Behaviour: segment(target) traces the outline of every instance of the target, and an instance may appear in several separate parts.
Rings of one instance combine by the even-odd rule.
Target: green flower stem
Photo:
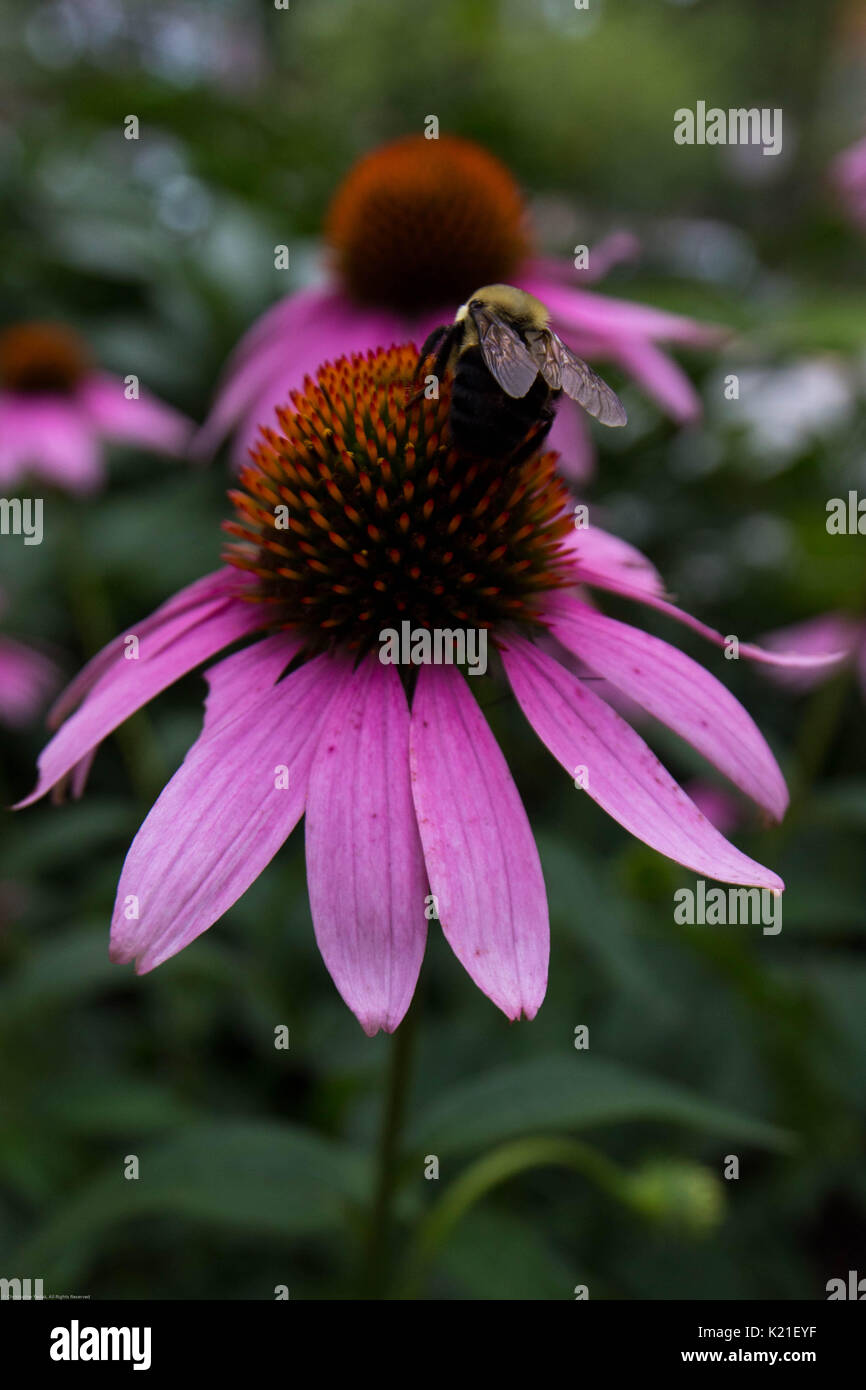
[[[411,1007],[399,1027],[389,1040],[390,1053],[377,1160],[376,1181],[365,1254],[364,1295],[370,1298],[383,1298],[388,1285],[388,1279],[393,1197],[400,1157],[400,1139],[408,1094],[417,1007],[417,1001]]]
[[[493,1189],[520,1173],[537,1167],[556,1166],[576,1171],[614,1199],[643,1215],[647,1214],[646,1208],[633,1191],[628,1176],[616,1165],[595,1149],[577,1140],[544,1136],[534,1136],[505,1143],[478,1159],[459,1175],[420,1223],[410,1255],[399,1296],[405,1300],[417,1297],[436,1253],[444,1246],[453,1230],[470,1209]]]

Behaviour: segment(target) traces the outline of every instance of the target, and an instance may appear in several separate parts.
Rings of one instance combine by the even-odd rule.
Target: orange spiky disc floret
[[[353,651],[367,651],[378,643],[380,631],[409,619],[416,628],[494,628],[512,622],[529,629],[538,626],[538,596],[569,581],[561,559],[561,540],[571,527],[567,489],[554,471],[555,453],[535,454],[511,468],[500,460],[461,456],[452,446],[448,424],[450,379],[444,380],[439,401],[422,399],[409,405],[418,352],[408,344],[327,363],[291,397],[293,408],[277,411],[281,433],[267,429],[240,476],[240,487],[229,494],[238,518],[223,525],[239,542],[228,546],[225,559],[258,577],[253,596],[273,607],[272,625],[301,627],[315,649],[339,645]]]
[[[15,324],[0,332],[0,386],[15,393],[70,393],[89,370],[91,363],[85,344],[72,330],[61,324],[34,321]]]
[[[334,197],[326,222],[326,237],[336,254],[337,268],[350,295],[359,300],[412,313],[426,307],[461,303],[480,285],[507,280],[529,250],[524,204],[516,183],[504,165],[475,143],[452,135],[433,140],[413,135],[387,144],[363,158],[350,171]]]

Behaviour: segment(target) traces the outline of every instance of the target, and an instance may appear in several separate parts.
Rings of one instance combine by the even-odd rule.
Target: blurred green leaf
[[[580,1271],[572,1270],[530,1222],[505,1212],[490,1212],[476,1209],[466,1215],[451,1234],[448,1243],[436,1259],[439,1270],[458,1285],[462,1293],[477,1300],[553,1300],[573,1298],[573,1289],[579,1278]]]
[[[18,970],[11,973],[0,988],[0,1029],[12,1028],[42,1010],[74,1000],[79,1001],[91,991],[108,983],[121,984],[124,978],[108,957],[108,921],[102,924],[79,925],[33,948]]]
[[[651,1120],[682,1124],[725,1136],[726,1142],[736,1140],[774,1149],[787,1148],[791,1138],[783,1131],[763,1121],[708,1102],[695,1093],[620,1064],[576,1051],[573,1059],[556,1056],[540,1057],[519,1065],[500,1068],[451,1089],[418,1118],[411,1132],[412,1142],[440,1155],[464,1153],[509,1138],[541,1130],[569,1131],[632,1120]]]
[[[65,1278],[84,1271],[101,1243],[110,1241],[112,1232],[125,1220],[162,1215],[206,1225],[213,1229],[284,1238],[337,1229],[345,1225],[348,1209],[362,1201],[368,1188],[365,1164],[357,1153],[296,1127],[254,1121],[196,1124],[164,1143],[141,1150],[138,1180],[124,1178],[125,1153],[119,1150],[114,1167],[64,1202],[59,1212],[49,1218],[11,1262],[16,1267],[45,1269],[48,1280],[53,1261],[61,1260]]]

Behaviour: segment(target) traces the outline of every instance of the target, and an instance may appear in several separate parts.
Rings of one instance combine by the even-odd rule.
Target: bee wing
[[[538,375],[538,365],[517,333],[509,326],[482,308],[470,309],[478,333],[480,347],[486,367],[505,393],[512,397],[519,398],[526,395]]]
[[[526,335],[530,350],[544,378],[553,389],[561,389],[601,423],[611,427],[623,426],[627,421],[626,412],[617,395],[591,367],[569,349],[551,329]]]

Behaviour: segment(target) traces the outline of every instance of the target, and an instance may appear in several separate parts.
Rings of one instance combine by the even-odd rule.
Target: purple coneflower
[[[423,341],[432,328],[453,318],[456,307],[481,285],[505,282],[526,290],[548,306],[555,331],[583,358],[613,360],[678,422],[693,421],[700,413],[700,401],[686,374],[658,347],[659,342],[705,345],[719,342],[721,331],[654,308],[601,296],[573,283],[599,279],[615,261],[634,252],[634,239],[621,234],[593,249],[587,270],[534,255],[525,205],[510,171],[483,148],[463,138],[407,136],[371,152],[350,171],[331,204],[324,231],[332,262],[327,286],[303,290],[279,301],[251,327],[234,352],[210,416],[199,436],[197,450],[209,454],[226,434],[235,430],[235,461],[244,462],[263,422],[273,423],[275,407],[322,361],[347,351],[363,351],[385,342]],[[584,478],[591,469],[591,445],[585,416],[568,402],[559,409],[550,444],[562,453],[561,470],[574,480]]]
[[[414,994],[429,922],[436,919],[471,978],[510,1019],[535,1015],[546,991],[549,913],[533,833],[507,765],[464,674],[454,665],[386,666],[379,658],[382,632],[410,619],[413,629],[484,630],[528,722],[571,779],[634,836],[703,876],[782,891],[782,880],[729,843],[705,818],[628,723],[567,667],[573,656],[687,740],[774,819],[783,815],[788,797],[779,767],[752,719],[715,677],[667,643],[599,612],[581,598],[581,585],[597,586],[654,606],[723,645],[724,639],[667,602],[654,567],[632,547],[592,527],[575,531],[553,452],[537,453],[518,466],[457,455],[448,436],[448,382],[437,400],[406,401],[418,353],[407,345],[327,363],[279,415],[279,431],[265,429],[235,491],[226,567],[191,585],[93,659],[59,700],[51,722],[62,725],[41,755],[38,786],[24,805],[71,777],[79,790],[98,742],[159,691],[240,638],[255,639],[209,668],[203,731],[141,826],[122,870],[112,928],[111,957],[149,972],[209,928],[255,880],[305,813],[308,887],[317,942],[337,988],[368,1034],[396,1029]],[[742,644],[740,654],[785,662]]]
[[[65,325],[26,321],[0,330],[0,486],[6,487],[31,474],[68,491],[91,491],[103,482],[102,440],[127,442],[169,454],[183,454],[192,428],[186,417],[143,392],[129,399],[124,381],[94,368],[85,344]]]

